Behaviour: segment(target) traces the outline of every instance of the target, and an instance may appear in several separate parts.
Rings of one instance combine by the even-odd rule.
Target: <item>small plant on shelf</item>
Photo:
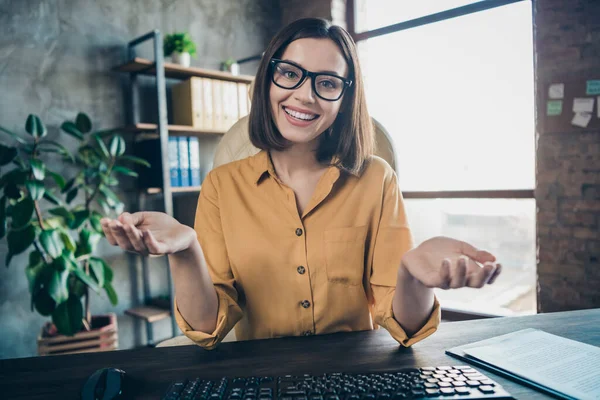
[[[119,299],[112,285],[113,270],[106,261],[95,255],[97,244],[103,235],[100,219],[104,216],[117,215],[123,210],[123,204],[113,190],[119,183],[118,175],[137,177],[137,173],[128,168],[131,163],[150,167],[145,160],[125,154],[125,142],[122,136],[113,130],[92,132],[92,123],[87,115],[79,113],[74,121],[66,121],[60,126],[63,131],[81,142],[74,155],[58,141],[48,139],[46,127],[37,115],[29,115],[25,124],[26,135],[19,135],[1,126],[0,131],[10,136],[14,144],[10,145],[0,144],[0,238],[6,237],[8,248],[5,264],[9,266],[13,257],[31,248],[24,270],[28,280],[31,297],[31,308],[44,316],[50,316],[54,325],[53,330],[65,335],[73,335],[83,329],[89,330],[92,324],[89,308],[89,289],[99,294],[104,291],[114,306]],[[73,173],[69,180],[59,173],[59,167],[68,167]],[[58,158],[51,153],[58,153]]]
[[[180,32],[178,33],[173,33],[165,36],[163,48],[165,57],[171,56],[171,58],[174,63],[189,67],[190,63],[190,56],[196,56],[196,46],[188,32]]]

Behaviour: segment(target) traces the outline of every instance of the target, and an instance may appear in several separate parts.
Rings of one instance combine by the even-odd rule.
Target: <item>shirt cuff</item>
[[[433,309],[427,321],[422,328],[410,337],[406,333],[405,331],[395,318],[392,307],[395,290],[390,290],[389,297],[385,299],[382,303],[387,305],[383,314],[379,316],[380,321],[374,321],[385,328],[395,340],[399,342],[402,346],[409,347],[433,334],[437,329],[441,321],[441,306],[436,296],[434,294],[434,304]]]
[[[208,350],[214,349],[223,339],[233,327],[237,321],[232,323],[228,312],[229,306],[228,297],[219,288],[215,287],[219,304],[217,318],[217,322],[215,330],[210,334],[200,331],[194,330],[188,322],[183,317],[178,308],[176,297],[174,303],[175,315],[176,321],[179,327],[184,334],[198,345]]]

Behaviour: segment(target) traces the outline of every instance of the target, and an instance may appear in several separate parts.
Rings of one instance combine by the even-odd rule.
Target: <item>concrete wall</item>
[[[78,111],[88,112],[97,128],[117,127],[125,123],[123,77],[109,70],[126,59],[125,46],[129,40],[155,29],[168,33],[178,30],[188,30],[197,43],[198,57],[192,60],[192,65],[217,69],[221,61],[231,57],[238,59],[261,53],[279,25],[279,9],[267,0],[134,0],[122,2],[107,0],[0,0],[0,125],[23,133],[24,121],[29,113],[38,114],[49,128],[51,136],[73,148],[77,143],[57,130],[62,120],[74,118]],[[36,337],[46,318],[30,311],[30,297],[24,272],[25,256],[13,258],[10,268],[0,267],[0,358],[36,356]],[[145,326],[123,314],[124,310],[142,301],[139,270],[129,265],[127,256],[117,248],[103,243],[99,252],[114,266],[115,288],[120,298],[119,306],[113,308],[104,296],[92,296],[92,313],[115,312],[118,316],[120,349],[131,348],[145,343]],[[160,260],[153,260],[151,282],[154,293],[166,293],[166,269]],[[154,324],[155,339],[165,338],[171,333],[168,319]],[[217,144],[214,139],[203,142],[205,167],[210,167],[210,151]],[[195,207],[195,196],[184,196],[176,207],[183,208]],[[255,74],[256,63],[242,66],[242,73]],[[0,259],[4,260],[7,249],[5,240],[0,240]],[[141,56],[151,57],[150,46],[141,47]],[[126,204],[134,201],[134,193],[125,193]],[[152,118],[153,108],[148,106],[146,115]],[[151,85],[152,81],[145,79],[145,85]]]
[[[575,129],[556,134],[546,134],[541,131],[539,120],[546,112],[542,97],[545,82],[559,82],[564,79],[600,79],[600,2],[593,0],[539,0],[534,2],[534,28],[536,63],[536,88],[538,112],[537,135],[537,187],[536,191],[538,240],[538,282],[539,286],[538,309],[541,312],[600,307],[600,132]]]

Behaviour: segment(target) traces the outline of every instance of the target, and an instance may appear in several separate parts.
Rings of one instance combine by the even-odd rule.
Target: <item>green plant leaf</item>
[[[111,283],[107,282],[106,281],[104,288],[110,301],[113,306],[116,306],[118,303],[118,296]]]
[[[54,141],[49,140],[45,140],[39,144],[38,148],[41,152],[56,153],[60,154],[64,157],[69,159],[69,161],[74,162],[74,158],[69,150],[59,143]]]
[[[5,187],[4,192],[6,196],[12,199],[17,199],[21,198],[22,194],[21,191],[18,186],[12,183],[8,183]]]
[[[84,113],[78,113],[75,123],[76,126],[79,131],[85,134],[91,131],[91,121],[89,117]]]
[[[87,285],[86,285],[79,279],[75,276],[76,275],[71,274],[70,281],[70,293],[80,298],[86,294],[87,289]]]
[[[72,336],[81,330],[83,315],[83,309],[81,301],[79,297],[73,295],[69,296],[68,300],[58,305],[52,314],[52,321],[56,326],[58,331],[63,334],[68,336]]]
[[[75,230],[80,228],[88,218],[89,216],[89,211],[84,209],[85,210],[80,210],[73,212],[74,219],[70,222],[68,220],[68,225],[70,229],[74,229]]]
[[[73,122],[67,121],[61,125],[61,129],[68,134],[80,140],[83,140],[84,138],[83,134],[77,127]]]
[[[105,159],[109,159],[110,158],[110,154],[103,140],[99,135],[95,134],[94,133],[93,137],[101,151],[101,152]]]
[[[70,272],[70,271],[66,269],[61,271],[54,270],[49,280],[47,289],[50,296],[59,305],[67,300],[69,296],[67,282]]]
[[[75,255],[77,257],[90,254],[92,253],[97,243],[101,236],[96,233],[84,228],[80,232],[79,237],[79,241]]]
[[[18,231],[12,230],[8,232],[7,239],[9,249],[6,262],[7,268],[11,260],[12,256],[22,253],[24,251],[34,242],[36,233],[34,225],[28,225],[25,229]]]
[[[55,205],[61,205],[61,200],[55,196],[55,195],[48,191],[45,191],[43,198]]]
[[[35,138],[39,138],[44,137],[47,133],[46,127],[45,127],[40,118],[37,115],[31,114],[27,118],[25,127],[26,131],[30,134]]]
[[[93,215],[89,217],[90,224],[95,231],[100,234],[104,235],[103,228],[102,230],[102,225],[100,221],[102,217],[101,216]]]
[[[110,154],[114,157],[120,156],[124,154],[125,150],[125,142],[122,136],[118,135],[114,135],[116,136],[113,136],[110,142]]]
[[[6,204],[7,198],[3,195],[0,199],[0,239],[1,239],[6,235],[7,227],[6,208]]]
[[[78,188],[76,187],[72,189],[67,193],[66,200],[67,204],[70,204],[72,200],[76,197],[78,192]]]
[[[66,182],[65,186],[61,189],[61,193],[65,193],[69,191],[73,186],[76,180],[77,179],[73,178]]]
[[[30,221],[34,211],[34,201],[29,197],[25,197],[13,206],[11,212],[12,222],[11,226],[15,229],[18,229],[28,224]]]
[[[113,272],[111,268],[103,259],[96,257],[91,257],[90,260],[95,260],[93,261],[102,265],[104,269],[104,280],[109,283],[112,282],[113,278]]]
[[[34,177],[38,180],[42,181],[45,177],[45,173],[46,169],[45,165],[42,160],[36,159],[31,159],[31,166]]]
[[[95,259],[90,258],[89,263],[90,266],[94,276],[100,287],[104,287],[105,281],[104,271],[105,271],[103,263],[100,262]]]
[[[129,155],[124,155],[120,157],[119,156],[119,160],[123,160],[132,162],[149,168],[151,165],[149,162],[141,158]]]
[[[100,191],[106,198],[107,199],[110,206],[113,206],[120,202],[119,198],[112,190],[107,187],[103,185],[100,186]]]
[[[57,173],[53,172],[49,170],[46,170],[47,175],[49,175],[54,180],[57,185],[61,190],[65,187],[66,183],[64,177]]]
[[[6,133],[18,142],[24,145],[29,143],[24,139],[20,137],[20,136],[5,128],[1,126],[0,127],[0,131]]]
[[[8,164],[17,156],[18,152],[17,148],[5,146],[1,144],[0,145],[0,166],[3,166]]]
[[[28,180],[30,181],[26,181],[25,185],[30,194],[32,200],[37,201],[43,198],[44,192],[45,194],[45,189],[43,183],[39,181],[33,180]]]
[[[47,316],[51,315],[54,311],[56,307],[56,303],[44,288],[35,293],[32,297],[35,308],[41,316]]]
[[[64,248],[64,245],[58,234],[57,230],[45,230],[40,234],[39,239],[42,246],[48,255],[49,254],[52,258],[56,258],[61,255]]]
[[[23,185],[27,177],[27,172],[21,169],[16,168],[11,170],[5,174],[0,177],[0,187],[4,187],[6,185],[10,183],[17,185]]]
[[[39,285],[38,278],[39,275],[45,265],[42,258],[40,254],[36,249],[29,254],[29,263],[25,270],[26,275],[29,283],[29,291],[33,294],[37,290]]]
[[[119,182],[119,180],[115,177],[111,175],[102,175],[101,179],[104,184],[108,186],[118,186]]]
[[[70,235],[66,230],[61,230],[59,234],[62,241],[65,246],[66,249],[72,252],[74,252],[75,251],[77,246],[76,243]]]
[[[76,276],[91,289],[95,291],[96,293],[100,293],[100,288],[96,282],[80,268],[77,268],[72,270],[72,271],[75,275]]]
[[[67,221],[74,220],[75,218],[74,214],[69,211],[64,207],[59,207],[48,210],[49,213],[53,215],[62,217]]]
[[[125,167],[121,166],[114,166],[113,169],[114,172],[129,176],[136,177],[139,175],[135,172]]]

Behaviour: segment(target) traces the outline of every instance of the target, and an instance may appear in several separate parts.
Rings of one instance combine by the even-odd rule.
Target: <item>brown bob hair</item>
[[[270,105],[269,89],[272,84],[270,62],[271,58],[280,58],[289,44],[296,40],[304,38],[318,38],[329,39],[336,43],[345,59],[348,66],[348,78],[354,82],[346,91],[342,97],[341,111],[331,126],[321,134],[317,155],[317,161],[333,165],[354,175],[359,175],[372,155],[374,146],[374,134],[372,122],[367,110],[362,77],[355,43],[348,32],[324,19],[316,18],[304,18],[291,23],[278,32],[269,44],[262,57],[254,84],[251,110],[249,118],[249,133],[251,142],[255,147],[265,150],[283,150],[292,144],[281,135],[274,122]]]

